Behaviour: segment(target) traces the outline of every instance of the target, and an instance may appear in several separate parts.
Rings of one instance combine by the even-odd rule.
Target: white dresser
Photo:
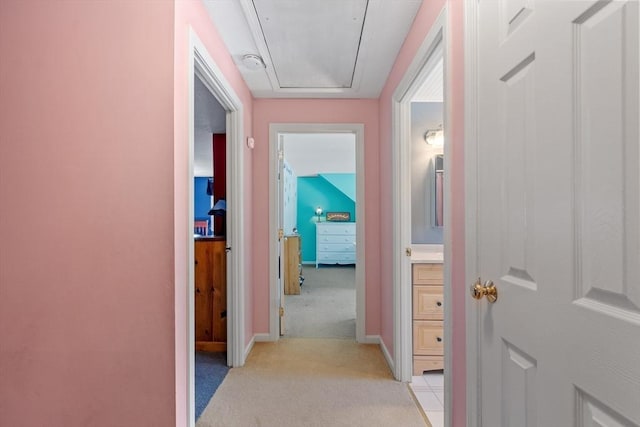
[[[320,222],[316,224],[316,268],[321,264],[356,264],[356,222]]]

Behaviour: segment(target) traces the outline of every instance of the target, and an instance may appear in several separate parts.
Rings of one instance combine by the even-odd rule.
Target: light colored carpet
[[[394,380],[381,352],[377,345],[362,345],[346,339],[296,339],[282,339],[275,343],[256,343],[244,367],[231,369],[197,423],[196,427],[384,427],[394,426],[413,427],[425,427],[425,422],[406,385]]]
[[[351,266],[321,266],[318,270],[314,266],[306,265],[302,268],[305,279],[300,295],[286,295],[284,303],[285,311],[285,337],[346,338],[355,338],[355,268]]]

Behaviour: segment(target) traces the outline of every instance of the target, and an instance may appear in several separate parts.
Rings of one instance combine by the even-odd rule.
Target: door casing
[[[279,316],[280,298],[278,286],[278,210],[282,208],[277,203],[278,184],[277,179],[278,139],[280,134],[293,133],[351,133],[355,135],[356,141],[356,282],[356,341],[362,343],[379,343],[379,337],[367,337],[365,330],[366,301],[365,296],[365,277],[366,267],[365,262],[366,240],[365,231],[366,217],[365,213],[364,152],[364,124],[282,123],[271,123],[270,127],[269,150],[270,155],[269,164],[269,194],[270,216],[269,228],[270,244],[269,255],[270,275],[270,323],[268,341],[275,341],[279,340]]]
[[[393,212],[393,284],[394,334],[394,362],[393,371],[396,379],[405,382],[410,382],[412,374],[412,325],[411,318],[412,308],[411,267],[410,260],[405,254],[405,249],[411,247],[410,167],[411,101],[431,70],[436,58],[442,55],[444,66],[443,76],[444,88],[444,111],[443,126],[446,139],[452,116],[451,105],[448,101],[451,91],[450,80],[447,72],[451,69],[450,64],[447,9],[445,5],[432,26],[392,96],[392,142]],[[446,302],[451,301],[451,274],[449,264],[451,257],[451,189],[450,174],[445,174],[444,187],[444,234],[444,337],[445,425],[448,425],[451,414],[451,383],[452,349],[451,305]],[[445,170],[451,171],[451,144],[444,143],[444,164]]]
[[[189,203],[185,206],[177,200],[174,208],[178,213],[188,209],[188,221],[186,233],[179,231],[186,225],[177,221],[182,215],[175,215],[175,239],[186,237],[188,278],[179,275],[179,260],[185,258],[183,253],[175,253],[176,272],[175,283],[177,287],[186,281],[187,342],[177,340],[175,345],[177,358],[182,359],[186,353],[187,379],[187,426],[195,426],[195,391],[194,370],[195,344],[194,271],[193,218],[194,180],[193,172],[194,154],[194,81],[196,74],[226,111],[227,162],[227,247],[232,247],[227,256],[227,335],[228,339],[227,354],[227,362],[229,366],[237,367],[243,365],[246,357],[244,346],[244,297],[245,269],[243,253],[244,249],[244,217],[243,198],[239,196],[244,185],[243,142],[244,138],[243,119],[243,104],[226,78],[211,56],[193,28],[189,27],[188,89],[188,129],[189,127],[187,178]],[[182,336],[184,331],[176,331],[176,338]],[[175,245],[177,249],[183,245]]]

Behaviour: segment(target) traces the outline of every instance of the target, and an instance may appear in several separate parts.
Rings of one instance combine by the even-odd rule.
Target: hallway
[[[271,427],[304,426],[386,427],[394,425],[406,427],[421,427],[427,425],[412,397],[406,384],[395,381],[381,352],[377,345],[362,345],[346,339],[283,339],[274,343],[256,343],[243,368],[232,368],[197,423],[196,427]]]

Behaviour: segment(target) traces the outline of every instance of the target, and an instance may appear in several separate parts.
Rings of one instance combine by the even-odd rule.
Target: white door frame
[[[243,253],[244,249],[244,211],[242,193],[244,185],[243,142],[244,138],[243,119],[243,104],[219,68],[194,30],[189,28],[188,86],[189,117],[188,160],[188,207],[176,206],[176,209],[188,209],[187,245],[188,250],[187,313],[187,337],[186,348],[177,348],[176,352],[187,352],[188,386],[187,398],[188,426],[195,425],[194,403],[195,399],[194,364],[195,351],[194,302],[194,267],[193,222],[194,178],[193,174],[194,150],[194,75],[198,76],[226,111],[226,155],[227,185],[227,246],[233,249],[227,253],[227,334],[228,339],[227,354],[227,362],[229,366],[242,366],[244,362],[244,275],[245,269]],[[183,278],[176,277],[176,284],[183,283]],[[178,229],[185,225],[175,224]]]
[[[356,264],[356,342],[365,342],[365,294],[366,290],[365,283],[365,225],[366,221],[365,214],[364,151],[364,124],[330,124],[312,123],[304,124],[270,123],[269,151],[270,155],[269,162],[269,230],[270,242],[269,246],[270,284],[270,312],[269,341],[275,341],[279,340],[279,298],[277,270],[278,262],[278,210],[282,208],[277,204],[277,196],[278,186],[277,181],[278,135],[289,133],[351,133],[355,135],[356,142]]]
[[[465,163],[465,283],[473,283],[476,277],[477,267],[477,257],[476,253],[477,235],[477,144],[478,133],[477,128],[478,73],[477,69],[478,59],[478,47],[477,43],[478,29],[478,3],[473,1],[464,3],[465,22],[464,55],[464,89],[465,109],[464,113],[465,135],[464,155]],[[481,425],[481,406],[480,380],[479,376],[481,372],[477,349],[479,342],[480,305],[471,298],[466,298],[465,308],[466,316],[466,377],[467,427],[476,427]]]
[[[411,381],[412,371],[412,300],[410,259],[405,253],[405,249],[411,247],[411,215],[410,194],[411,170],[410,166],[411,152],[411,100],[424,82],[432,69],[436,58],[441,54],[443,59],[444,97],[444,131],[446,136],[451,117],[451,109],[448,101],[451,91],[447,71],[451,69],[448,41],[447,10],[445,6],[437,18],[393,94],[392,101],[392,141],[393,219],[394,335],[394,374],[396,379],[405,382]],[[451,200],[450,173],[445,173],[444,188],[444,299],[444,352],[445,402],[445,422],[449,417],[451,406],[451,312],[451,277],[449,263],[451,256]],[[444,167],[446,171],[451,171],[451,144],[444,143]]]

